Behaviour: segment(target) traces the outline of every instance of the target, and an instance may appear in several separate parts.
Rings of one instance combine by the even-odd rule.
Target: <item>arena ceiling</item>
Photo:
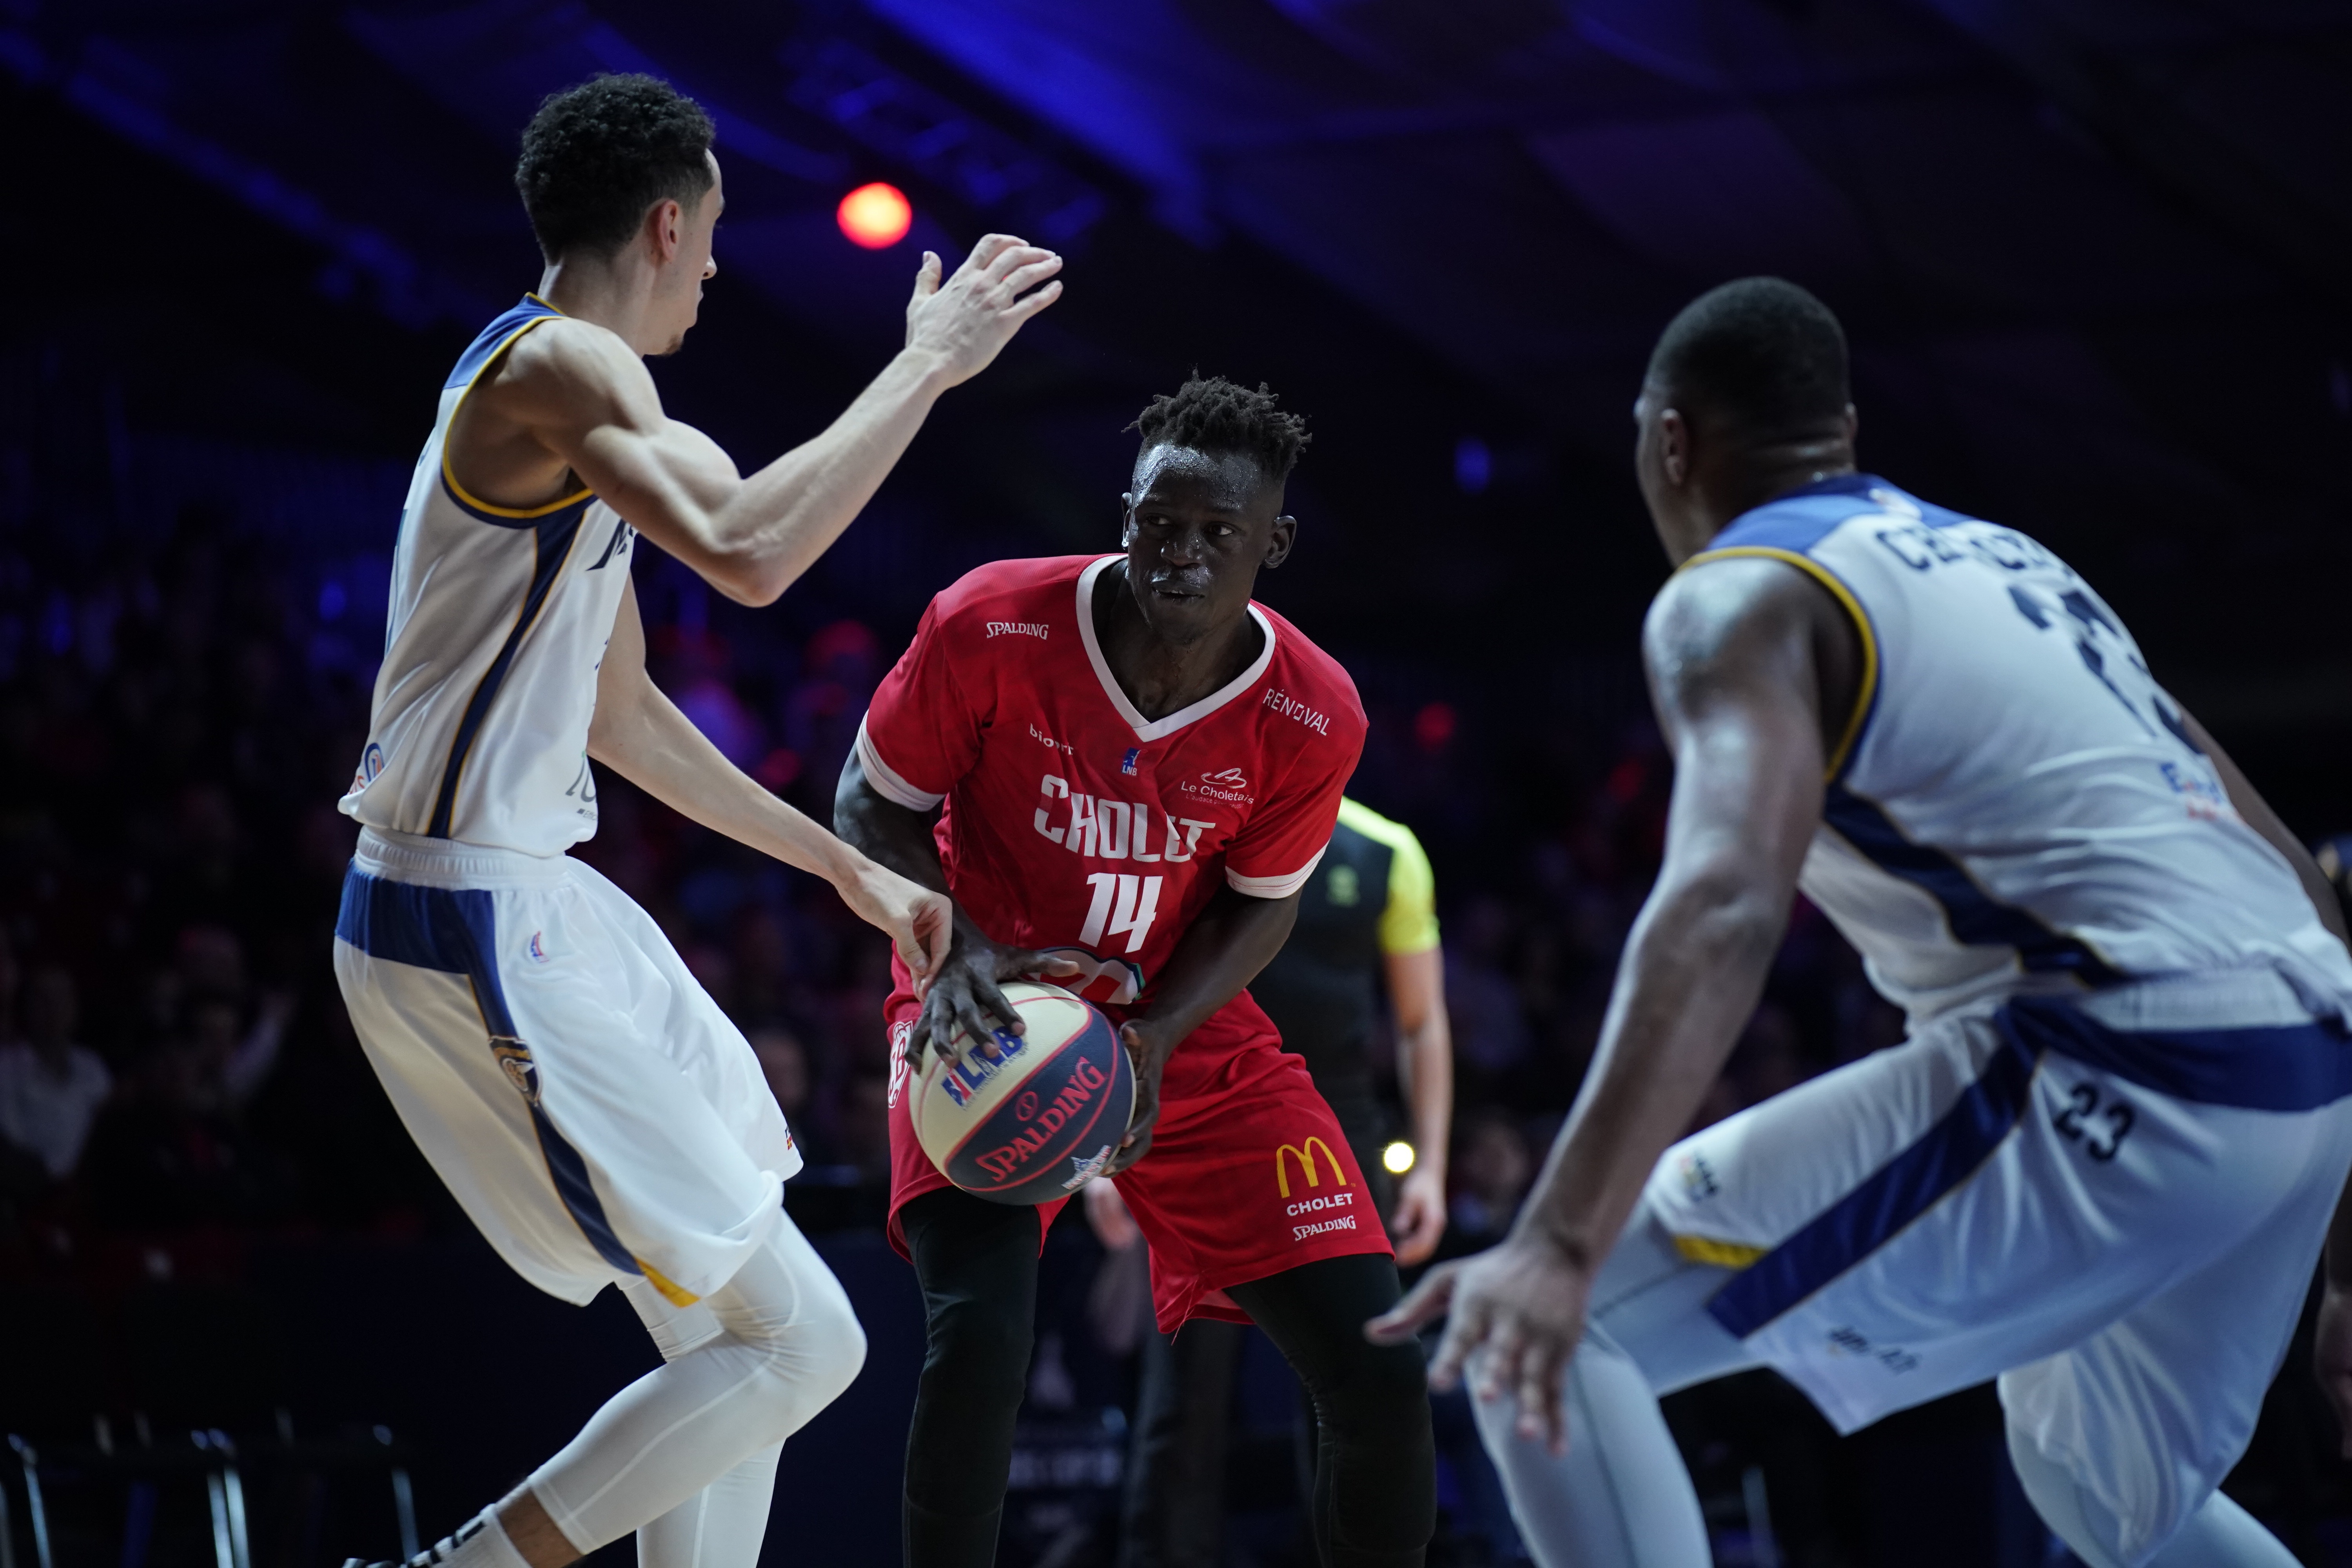
[[[1734,275],[1777,271],[1823,293],[1850,324],[1868,456],[1920,489],[2057,537],[2150,616],[2194,630],[2221,579],[2239,583],[2205,665],[2239,712],[2352,713],[2352,675],[2315,618],[2352,559],[2352,11],[2336,0],[833,0],[791,7],[734,0],[506,0],[323,6],[284,0],[16,0],[0,9],[0,71],[231,199],[241,218],[298,236],[320,257],[314,287],[422,334],[465,332],[510,297],[533,259],[505,174],[515,131],[541,93],[603,68],[660,71],[716,110],[730,189],[720,260],[799,332],[870,364],[904,298],[904,257],[856,252],[832,231],[833,204],[861,179],[890,178],[915,198],[918,241],[948,249],[989,226],[1017,229],[1071,252],[1074,287],[1003,391],[1032,402],[1127,395],[1187,353],[1224,363],[1216,321],[1242,319],[1370,398],[1443,398],[1423,457],[1450,478],[1459,436],[1492,437],[1468,488],[1622,487],[1629,400],[1658,327],[1695,290]],[[2272,641],[2239,659],[2251,627]]]

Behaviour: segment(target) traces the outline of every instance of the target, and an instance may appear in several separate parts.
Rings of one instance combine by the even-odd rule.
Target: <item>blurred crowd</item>
[[[331,930],[356,826],[335,809],[362,748],[387,558],[315,561],[194,509],[167,529],[93,550],[72,539],[0,531],[0,1287],[26,1282],[98,1303],[167,1279],[242,1288],[270,1248],[463,1243],[471,1230],[401,1129],[351,1029],[331,976]],[[1523,691],[1504,717],[1454,700],[1457,671],[1398,664],[1327,640],[1357,674],[1373,725],[1353,794],[1417,830],[1435,866],[1457,1080],[1444,1258],[1482,1247],[1507,1227],[1589,1065],[1622,944],[1658,865],[1671,766],[1631,681],[1530,722]],[[749,1039],[810,1161],[786,1202],[811,1232],[878,1229],[887,1188],[887,1063],[877,1021],[890,985],[887,947],[820,883],[697,827],[601,772],[599,832],[577,851],[649,910]],[[802,809],[823,817],[866,704],[910,628],[849,617],[814,592],[776,612],[741,611],[647,548],[636,566],[655,679],[732,760]],[[1108,1527],[1107,1491],[1082,1509],[1038,1479],[1078,1468],[1112,1486],[1148,1310],[1139,1248],[1107,1251],[1073,1205],[1049,1238],[1041,1307],[1006,1561],[1097,1562],[1066,1542]],[[1901,1018],[1869,990],[1853,952],[1800,900],[1759,1009],[1700,1113],[1701,1125],[1900,1037]],[[1783,1388],[1746,1384],[1669,1406],[1704,1480],[1736,1501],[1761,1455],[1794,1542],[1851,1530],[1827,1503],[1831,1436]],[[1462,1409],[1443,1406],[1441,1487],[1450,1563],[1510,1561],[1512,1536]],[[1270,1348],[1246,1364],[1235,1475],[1286,1478],[1297,1403]],[[1291,1494],[1232,1496],[1236,1562],[1302,1560]]]
[[[414,1231],[459,1222],[392,1117],[342,1015],[329,966],[338,883],[356,830],[334,807],[362,747],[378,627],[359,623],[367,588],[239,532],[229,519],[192,509],[159,536],[91,554],[27,536],[0,542],[0,1268],[73,1268],[128,1245],[145,1259],[272,1230]],[[1438,868],[1448,996],[1460,1069],[1449,1253],[1477,1245],[1507,1224],[1590,1058],[1622,940],[1656,868],[1670,770],[1654,732],[1633,713],[1607,727],[1553,725],[1538,756],[1504,760],[1444,701],[1391,702],[1367,681],[1374,732],[1357,793],[1420,830]],[[889,987],[887,950],[819,884],[683,821],[604,773],[597,836],[578,851],[655,913],[706,986],[744,1029],[810,1156],[813,1187],[859,1191],[887,1173],[887,1065],[875,1021]],[[859,620],[836,618],[801,632],[714,604],[689,575],[650,552],[640,573],[656,679],[730,757],[803,809],[822,816],[868,697],[898,648]],[[1869,992],[1851,952],[1815,912],[1800,905],[1763,1007],[1706,1106],[1708,1121],[1897,1037],[1900,1021]],[[1532,769],[1552,783],[1521,821],[1480,773]],[[844,1223],[872,1221],[870,1204],[817,1205]]]

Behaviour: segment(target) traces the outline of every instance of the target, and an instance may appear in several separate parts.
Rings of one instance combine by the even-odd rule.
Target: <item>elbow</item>
[[[1702,867],[1660,889],[1650,919],[1644,921],[1645,939],[1663,942],[1715,967],[1760,971],[1769,965],[1785,934],[1790,890],[1744,865]]]
[[[716,520],[709,520],[690,533],[697,545],[688,563],[706,582],[732,602],[752,608],[764,608],[778,600],[798,574],[771,548],[764,548],[755,540],[727,539]]]
[[[713,586],[732,602],[751,608],[766,608],[780,599],[792,579],[768,564],[747,560],[722,559],[712,563],[703,574]]]

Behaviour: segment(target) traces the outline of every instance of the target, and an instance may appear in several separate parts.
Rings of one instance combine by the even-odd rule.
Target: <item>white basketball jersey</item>
[[[1860,700],[1831,766],[1823,819],[1799,883],[1863,954],[1874,984],[1918,1021],[1969,1001],[2021,991],[2104,986],[2149,975],[2263,965],[2281,968],[2315,1005],[2340,1014],[2352,1005],[2352,960],[2321,924],[2294,868],[2233,810],[2213,764],[2196,745],[2121,621],[2065,563],[2021,532],[1932,507],[1868,475],[1837,477],[1742,515],[1689,564],[1758,554],[1790,562],[1821,581],[1852,613],[1864,642]]]
[[[467,351],[441,395],[437,418],[412,479],[394,556],[386,649],[373,694],[369,742],[341,810],[372,827],[552,856],[593,834],[596,794],[585,751],[600,665],[629,575],[633,529],[585,489],[539,509],[493,507],[467,494],[448,468],[445,447],[452,420],[469,387],[518,338],[562,313],[532,295],[492,322]]]

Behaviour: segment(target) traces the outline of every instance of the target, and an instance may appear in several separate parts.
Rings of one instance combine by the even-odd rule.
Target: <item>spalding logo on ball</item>
[[[911,1110],[918,1137],[934,1163],[960,1188],[993,1202],[1029,1205],[1069,1195],[1104,1169],[1124,1137],[1133,1108],[1135,1082],[1127,1055],[1108,1018],[1077,996],[1053,985],[1015,981],[1001,987],[1026,1026],[1022,1036],[1000,1031],[993,1038],[999,1059],[990,1060],[964,1029],[958,1027],[945,1050],[929,1052]]]

